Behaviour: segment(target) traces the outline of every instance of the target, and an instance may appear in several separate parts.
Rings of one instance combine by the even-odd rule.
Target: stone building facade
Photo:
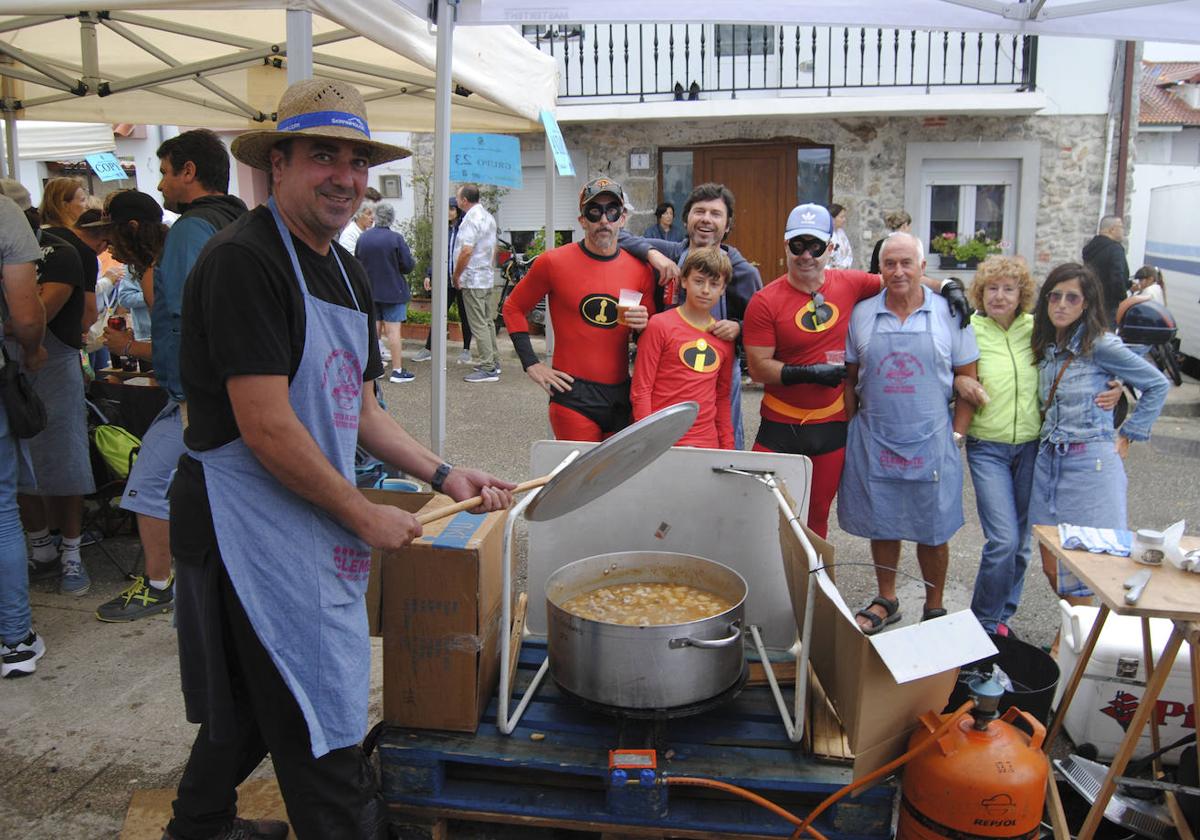
[[[1064,261],[1079,260],[1081,246],[1094,234],[1104,171],[1106,119],[1103,115],[1035,116],[883,116],[840,118],[781,117],[730,121],[692,120],[610,121],[562,125],[568,147],[585,157],[587,172],[577,172],[579,182],[602,175],[621,181],[637,211],[628,227],[639,232],[653,221],[652,209],[659,199],[659,149],[719,144],[794,142],[833,147],[833,200],[848,208],[847,232],[856,254],[855,266],[865,268],[874,240],[885,233],[884,212],[905,207],[908,152],[916,144],[955,144],[968,149],[974,144],[989,144],[993,150],[1021,146],[1035,151],[1036,171],[1025,183],[1033,186],[1034,196],[1022,195],[1022,211],[1033,241],[1018,249],[1030,260],[1036,277],[1043,277],[1052,267]],[[416,170],[432,169],[432,141],[430,135],[413,135]],[[539,134],[520,138],[527,159],[541,160],[544,139]],[[649,152],[649,169],[630,171],[630,151]]]

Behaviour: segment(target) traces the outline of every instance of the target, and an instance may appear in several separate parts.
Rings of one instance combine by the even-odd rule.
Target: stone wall
[[[1036,141],[1041,145],[1041,165],[1034,272],[1039,278],[1060,262],[1079,259],[1081,247],[1094,233],[1099,211],[1105,140],[1105,116],[1021,116],[880,117],[832,119],[780,118],[728,122],[675,120],[671,121],[605,122],[562,126],[568,147],[588,150],[588,177],[608,176],[622,182],[638,212],[629,225],[635,231],[650,224],[657,197],[657,150],[661,147],[764,141],[805,141],[834,147],[834,200],[848,207],[848,232],[859,264],[865,263],[873,240],[884,233],[883,213],[903,205],[906,144],[911,142]],[[651,170],[629,172],[629,151],[650,151]],[[539,135],[522,136],[522,149],[541,150],[543,141]],[[414,136],[414,151],[431,148],[431,144]]]

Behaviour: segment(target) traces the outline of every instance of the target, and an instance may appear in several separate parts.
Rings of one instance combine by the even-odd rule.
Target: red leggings
[[[549,405],[549,420],[556,440],[569,440],[591,442],[599,442],[611,437],[612,433],[605,434],[601,430],[599,425],[582,414],[572,409],[551,401]]]
[[[823,539],[827,537],[830,508],[838,488],[845,458],[845,451],[844,447],[822,455],[809,456],[813,466],[813,472],[810,493],[807,527]],[[752,451],[768,452],[773,451],[756,442]]]

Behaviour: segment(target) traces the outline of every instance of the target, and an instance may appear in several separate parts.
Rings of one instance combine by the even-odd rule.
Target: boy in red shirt
[[[711,448],[734,449],[730,398],[734,348],[732,342],[717,338],[709,331],[716,322],[710,311],[721,298],[732,273],[730,259],[718,247],[704,247],[690,252],[681,269],[681,286],[687,296],[680,306],[653,316],[640,338],[631,390],[634,420],[639,420],[657,410],[686,401],[696,401],[701,409],[690,430],[679,440],[678,445]]]

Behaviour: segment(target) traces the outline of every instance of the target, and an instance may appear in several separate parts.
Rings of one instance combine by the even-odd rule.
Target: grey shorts
[[[128,479],[120,505],[123,509],[163,520],[169,520],[169,502],[167,493],[180,457],[186,450],[183,439],[182,415],[179,402],[170,401],[156,417],[142,439],[142,445]]]

